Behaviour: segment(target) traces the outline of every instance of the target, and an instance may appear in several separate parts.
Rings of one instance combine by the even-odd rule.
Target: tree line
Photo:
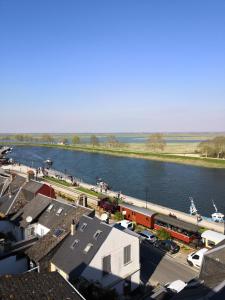
[[[201,142],[198,146],[198,148],[197,152],[199,152],[201,156],[207,157],[218,158],[225,158],[225,136],[217,136],[215,138]]]
[[[11,141],[15,140],[19,142],[41,143],[52,144],[59,143],[57,144],[68,145],[68,144],[77,145],[82,144],[82,141],[79,135],[74,135],[70,138],[65,137],[57,138],[50,134],[37,135],[27,134],[17,134],[15,135],[7,135],[1,136],[1,139],[7,141]],[[129,146],[129,144],[119,141],[115,135],[107,135],[105,141],[100,143],[99,137],[93,134],[89,138],[88,144],[94,146],[92,147],[103,146],[109,148],[124,148]],[[161,133],[155,133],[148,136],[146,140],[145,146],[148,151],[155,152],[162,151],[165,149],[166,143]]]

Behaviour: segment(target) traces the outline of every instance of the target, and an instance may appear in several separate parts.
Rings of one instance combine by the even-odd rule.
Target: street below
[[[169,282],[180,279],[186,282],[198,275],[199,271],[189,266],[184,262],[183,263],[175,257],[180,254],[179,253],[171,255],[166,255],[166,253],[145,242],[143,242],[140,247],[141,265],[141,279],[144,284],[148,283],[154,286],[159,283],[164,285]]]

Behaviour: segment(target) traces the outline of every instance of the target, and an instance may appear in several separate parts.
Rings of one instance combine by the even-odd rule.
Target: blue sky
[[[0,0],[0,101],[1,105],[0,132],[132,132],[145,131],[149,132],[160,131],[225,131],[225,0],[214,0],[101,0]]]

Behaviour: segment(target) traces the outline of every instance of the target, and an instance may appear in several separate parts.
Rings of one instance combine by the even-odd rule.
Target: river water
[[[47,159],[54,160],[53,168],[81,179],[85,182],[92,184],[96,184],[96,179],[100,177],[111,186],[114,191],[122,191],[122,193],[145,200],[189,213],[189,208],[190,204],[189,197],[193,197],[200,214],[208,216],[214,211],[212,204],[212,199],[216,202],[218,209],[223,212],[225,211],[225,169],[212,169],[179,164],[162,162],[133,158],[119,157],[96,153],[89,153],[78,151],[73,151],[61,149],[40,147],[15,147],[10,156],[20,162],[35,167],[39,167],[43,165],[43,161]]]

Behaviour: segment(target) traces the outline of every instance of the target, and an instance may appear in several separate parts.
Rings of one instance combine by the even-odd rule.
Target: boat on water
[[[206,217],[199,214],[198,215],[198,211],[195,205],[194,201],[192,197],[189,198],[189,199],[191,203],[190,208],[190,215],[196,216],[198,220],[198,222],[202,220],[203,219],[208,221],[212,221],[218,223],[224,223],[224,214],[223,214],[220,212],[218,210],[214,201],[212,200],[213,205],[215,209],[215,212],[211,214],[211,218]]]
[[[213,200],[212,201],[213,205],[215,209],[215,214],[214,212],[211,216],[213,221],[216,222],[223,223],[224,221],[224,214],[223,214],[219,212],[218,211],[218,210]]]

